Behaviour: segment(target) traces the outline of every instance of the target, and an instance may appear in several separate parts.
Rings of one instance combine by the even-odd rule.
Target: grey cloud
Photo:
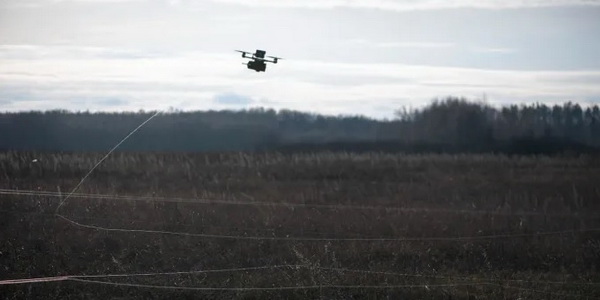
[[[214,97],[214,101],[219,104],[226,105],[248,105],[254,103],[254,100],[251,98],[246,96],[240,95],[233,93],[221,93],[223,94],[219,94]]]
[[[418,84],[423,86],[442,87],[449,87],[472,88],[491,88],[495,89],[502,88],[509,88],[513,87],[513,86],[505,84],[492,84],[494,83],[486,84],[478,84],[466,83],[444,82],[423,81]]]
[[[475,47],[471,49],[471,51],[479,53],[500,54],[510,54],[518,52],[518,50],[514,48],[496,47]]]
[[[35,96],[28,87],[9,86],[5,86],[0,88],[0,104],[13,104],[19,102],[28,101],[35,98]]]
[[[534,7],[578,6],[596,6],[600,5],[600,1],[591,0],[489,0],[485,1],[475,0],[447,0],[443,1],[435,0],[362,0],[349,1],[329,0],[305,0],[301,1],[289,0],[213,0],[214,2],[227,3],[231,3],[249,6],[288,7],[297,7],[319,9],[330,9],[342,7],[351,8],[373,8],[387,10],[421,10],[434,9],[457,8],[473,8],[496,9]]]
[[[259,6],[268,7],[294,7],[318,9],[330,9],[342,7],[353,8],[373,8],[389,10],[404,10],[427,9],[454,8],[461,8],[466,7],[491,9],[506,8],[535,7],[570,6],[591,6],[600,5],[600,1],[590,0],[489,0],[485,1],[473,0],[447,0],[443,1],[435,0],[357,0],[351,1],[329,0],[305,0],[301,1],[293,0],[212,0],[213,3],[235,4],[253,7]],[[135,2],[150,2],[146,0],[19,0],[9,4],[14,7],[30,7],[34,8],[49,5],[64,3],[87,3],[91,4],[106,3]],[[193,1],[171,0],[154,0],[153,2],[175,6],[191,3]]]
[[[1,92],[0,95],[0,108],[2,104],[3,105],[11,104],[14,102],[11,99],[11,97],[5,97]]]
[[[98,98],[95,102],[100,105],[105,106],[123,106],[129,104],[129,103],[130,102],[123,99],[114,97],[110,97],[108,98]]]
[[[585,98],[585,101],[589,103],[596,104],[600,104],[600,95],[595,95],[597,96],[590,96]]]
[[[0,45],[0,58],[5,59],[38,59],[57,58],[80,59],[91,59],[95,58],[114,59],[140,59],[166,57],[166,53],[146,52],[129,49],[101,47],[95,47],[71,45],[21,45]]]
[[[585,84],[593,84],[600,85],[600,74],[597,72],[591,72],[587,74],[579,74],[577,73],[573,74],[569,73],[563,74],[540,74],[539,78],[550,83],[557,83],[562,84],[566,83]]]
[[[87,110],[91,108],[95,109],[112,111],[111,110],[119,109],[123,107],[128,107],[133,103],[129,100],[126,100],[120,97],[85,95],[81,95],[77,96],[66,96],[60,101],[64,107],[75,110]]]
[[[16,78],[22,77],[23,78],[36,78],[40,77],[45,78],[56,78],[57,76],[53,74],[38,73],[30,72],[12,72],[8,71],[10,72],[0,72],[0,76],[2,76]]]
[[[349,87],[354,87],[375,84],[404,84],[414,82],[414,80],[409,78],[389,76],[367,75],[359,76],[361,75],[350,75],[338,74],[332,75],[315,73],[311,75],[305,74],[301,74],[294,76],[301,81],[323,85],[328,85],[340,87],[346,86]]]
[[[368,47],[383,48],[405,48],[428,49],[442,49],[454,47],[457,45],[451,42],[445,42],[423,41],[386,41],[375,41],[364,39],[354,39],[343,40],[344,44],[362,46]]]

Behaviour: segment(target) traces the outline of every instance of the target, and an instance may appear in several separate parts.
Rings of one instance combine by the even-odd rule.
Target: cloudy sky
[[[600,0],[56,0],[0,0],[0,111],[59,109],[105,111],[170,109],[195,110],[259,107],[284,108],[330,114],[361,114],[378,118],[393,117],[393,110],[403,107],[419,107],[438,97],[455,96],[482,99],[493,105],[532,102],[555,103],[575,101],[585,104],[600,103]],[[250,50],[263,49],[269,54],[284,57],[280,64],[268,66],[267,72],[259,73],[246,69],[240,56],[234,49]]]

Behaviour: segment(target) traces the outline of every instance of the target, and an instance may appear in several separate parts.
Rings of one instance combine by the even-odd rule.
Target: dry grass
[[[600,186],[600,160],[596,157],[512,157],[492,155],[413,155],[330,153],[284,155],[273,153],[159,154],[115,153],[93,173],[77,192],[84,193],[195,199],[206,198],[242,202],[292,203],[297,205],[239,205],[195,202],[143,201],[71,197],[61,209],[61,214],[85,224],[115,228],[157,230],[234,236],[348,238],[380,237],[385,238],[405,237],[416,238],[519,234],[600,228]],[[216,298],[407,298],[540,299],[600,297],[600,285],[583,284],[600,281],[597,271],[600,261],[600,233],[594,232],[458,241],[293,241],[217,239],[141,233],[98,231],[74,226],[55,217],[57,197],[0,195],[2,243],[0,247],[0,279],[69,274],[93,274],[178,271],[289,264],[306,266],[302,268],[215,274],[119,279],[129,283],[207,287],[264,287],[309,285],[326,286],[318,289],[278,291],[179,291],[126,287],[117,287],[71,282],[2,287],[0,292],[8,298],[195,298],[199,297]],[[68,193],[100,158],[101,154],[0,152],[0,188]],[[328,285],[415,285],[424,287],[387,289],[327,288]],[[356,272],[330,268],[343,268],[398,273],[394,274]],[[459,283],[476,284],[467,286],[435,286]],[[309,205],[346,205],[342,207],[315,207]],[[375,205],[402,209],[375,209]],[[367,205],[372,209],[355,209]]]

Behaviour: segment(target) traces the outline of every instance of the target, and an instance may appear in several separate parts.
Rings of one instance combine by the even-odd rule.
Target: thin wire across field
[[[196,204],[215,205],[256,206],[281,207],[295,209],[299,208],[312,209],[343,210],[364,210],[371,211],[375,210],[400,212],[409,213],[433,213],[502,216],[519,216],[528,217],[532,216],[547,217],[600,218],[600,213],[595,212],[573,213],[566,213],[531,211],[478,210],[458,209],[443,209],[420,207],[405,207],[383,206],[332,204],[312,204],[308,203],[280,202],[242,201],[232,199],[202,198],[165,197],[153,196],[136,196],[105,194],[71,193],[70,198],[98,200],[132,201],[153,202],[186,203]],[[47,197],[59,198],[63,196],[60,192],[28,190],[0,189],[0,195]]]
[[[585,297],[589,299],[599,299],[593,296],[580,294],[558,293],[537,289],[514,286],[505,283],[519,283],[552,285],[557,284],[600,285],[600,283],[588,282],[566,282],[531,280],[518,280],[495,278],[478,279],[461,276],[448,276],[386,272],[340,268],[319,267],[303,265],[273,265],[267,266],[188,271],[146,273],[116,274],[82,275],[70,275],[50,277],[4,280],[0,281],[0,285],[9,285],[65,281],[126,287],[172,290],[189,291],[235,291],[239,292],[250,291],[276,291],[322,289],[412,289],[417,288],[428,289],[473,286],[486,286],[524,291],[563,297]],[[214,273],[243,272],[282,269],[308,269],[306,268],[346,273],[357,273],[407,277],[416,277],[424,279],[441,279],[453,281],[449,283],[405,284],[370,285],[344,285],[334,284],[312,285],[275,286],[267,287],[207,287],[185,286],[157,285],[126,282],[105,281],[110,278],[127,278],[184,275],[193,275]]]
[[[77,191],[77,190],[84,182],[102,162],[106,159],[123,143],[136,132],[151,120],[157,116],[161,111],[157,111],[156,113],[151,116],[128,134],[118,143],[90,169],[82,178],[79,182],[65,198],[60,201],[56,209],[56,214],[58,214],[61,207],[71,196],[71,195]]]
[[[56,215],[60,218],[69,223],[78,227],[102,231],[113,232],[120,232],[139,233],[168,235],[188,237],[236,240],[264,240],[287,241],[318,242],[431,242],[452,241],[456,242],[460,241],[517,238],[540,236],[544,236],[573,234],[591,232],[600,232],[600,228],[596,228],[577,230],[570,230],[528,233],[484,235],[476,236],[432,237],[399,237],[393,238],[367,237],[363,238],[345,237],[332,238],[316,237],[287,237],[259,236],[235,235],[225,235],[213,234],[193,233],[170,231],[149,230],[135,229],[113,228],[91,225],[82,224],[62,215]]]
[[[272,265],[252,267],[234,268],[182,271],[164,272],[134,273],[99,274],[93,275],[88,274],[78,275],[66,275],[60,276],[22,279],[4,280],[0,281],[0,285],[20,284],[24,283],[37,282],[60,281],[75,278],[81,279],[112,278],[151,277],[179,275],[193,275],[217,273],[242,272],[281,269],[298,269],[307,268],[344,273],[359,273],[371,275],[378,275],[404,277],[413,277],[427,279],[439,279],[459,281],[499,282],[522,283],[528,283],[552,285],[558,284],[559,285],[569,284],[582,285],[600,285],[600,282],[559,281],[530,280],[520,279],[492,278],[479,279],[471,277],[461,276],[451,276],[431,274],[399,273],[400,272],[379,271],[355,269],[336,267],[323,267],[310,265],[294,264],[285,264],[281,265]]]

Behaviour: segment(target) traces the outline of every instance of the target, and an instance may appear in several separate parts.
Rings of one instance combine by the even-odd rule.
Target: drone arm
[[[251,53],[244,51],[240,50],[236,50],[234,51],[242,53],[242,58],[251,58],[252,56],[253,55],[247,56],[245,55],[250,54],[251,54]]]
[[[279,58],[273,58],[273,60],[270,60],[262,58],[260,59],[258,59],[264,62],[277,63],[278,59]]]
[[[275,64],[279,61],[278,60],[282,59],[280,57],[268,56],[266,56],[273,59],[274,60],[269,60],[265,59],[264,61],[270,62]]]

